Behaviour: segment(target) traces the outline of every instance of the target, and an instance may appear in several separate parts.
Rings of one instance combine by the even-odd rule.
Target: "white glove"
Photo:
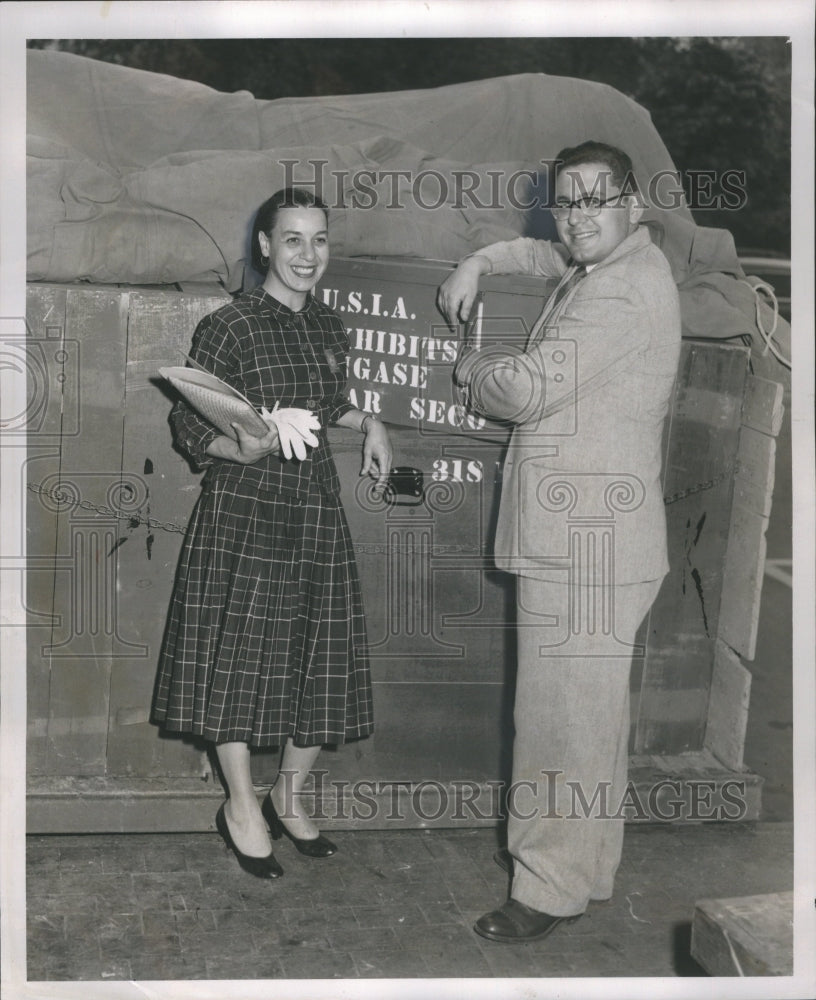
[[[279,408],[277,402],[271,412],[263,408],[261,417],[275,425],[278,433],[284,458],[289,459],[293,456],[302,461],[307,457],[307,445],[314,447],[319,444],[319,439],[313,432],[319,430],[321,425],[316,415],[307,409],[297,408]]]

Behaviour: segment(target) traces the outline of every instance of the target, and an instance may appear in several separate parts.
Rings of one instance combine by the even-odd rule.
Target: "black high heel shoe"
[[[217,830],[224,840],[228,848],[232,850],[241,867],[246,871],[256,877],[267,879],[277,879],[283,875],[283,870],[272,852],[264,857],[249,856],[240,851],[235,844],[228,828],[224,810],[224,804],[222,804],[217,812],[215,820]]]
[[[268,824],[272,838],[278,840],[283,835],[287,836],[293,843],[298,851],[305,856],[313,858],[326,858],[336,853],[337,849],[336,845],[319,833],[318,838],[299,838],[293,835],[284,825],[278,815],[268,793],[262,804],[261,811]]]

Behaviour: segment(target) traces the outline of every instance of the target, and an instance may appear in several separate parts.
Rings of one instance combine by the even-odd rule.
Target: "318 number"
[[[433,462],[433,472],[431,476],[433,481],[476,482],[481,482],[483,478],[483,470],[482,463],[477,460],[466,461],[461,459],[451,460],[438,459]]]

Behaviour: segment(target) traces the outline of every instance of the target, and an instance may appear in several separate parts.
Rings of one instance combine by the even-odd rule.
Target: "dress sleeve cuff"
[[[172,413],[171,417],[176,443],[185,453],[197,468],[202,469],[210,465],[214,461],[213,457],[207,454],[206,450],[211,443],[221,432],[206,421],[199,417],[183,403],[178,402]]]
[[[332,425],[336,424],[339,419],[347,413],[357,408],[348,401],[349,400],[343,399],[329,410],[329,424]]]
[[[205,451],[211,443],[221,432],[215,429],[209,428],[197,436],[190,435],[181,443],[198,469],[202,469],[211,465],[214,459]]]

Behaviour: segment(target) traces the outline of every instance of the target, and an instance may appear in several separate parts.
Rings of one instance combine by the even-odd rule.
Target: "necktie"
[[[585,265],[575,266],[573,272],[566,274],[547,301],[531,332],[528,345],[532,345],[542,338],[542,331],[545,325],[554,314],[562,301],[574,287],[587,273]]]

